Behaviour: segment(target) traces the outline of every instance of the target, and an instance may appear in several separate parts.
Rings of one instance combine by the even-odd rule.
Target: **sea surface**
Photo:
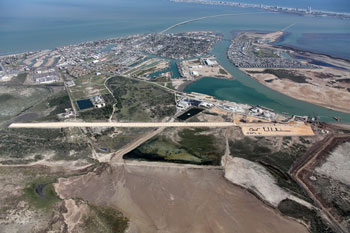
[[[226,57],[227,46],[232,38],[232,32],[243,30],[276,31],[286,28],[287,35],[279,44],[286,45],[327,54],[338,57],[350,59],[350,20],[344,20],[326,17],[307,17],[268,12],[256,9],[181,3],[176,3],[165,0],[35,0],[20,0],[14,1],[0,0],[0,55],[52,48],[87,41],[103,39],[134,34],[159,32],[173,25],[186,20],[207,16],[223,14],[235,14],[230,16],[204,19],[174,28],[168,32],[201,31],[209,30],[224,34],[225,40],[216,45],[212,53],[218,57],[219,62],[235,76],[236,80],[203,79],[190,85],[185,91],[195,91],[214,95],[216,97],[254,105],[259,104],[273,108],[278,112],[285,112],[303,115],[318,115],[325,120],[329,120],[336,115],[350,123],[350,115],[336,112],[290,98],[267,88],[242,73],[229,62]],[[350,12],[350,0],[301,0],[297,1],[287,0],[282,1],[272,0],[250,0],[241,2],[304,8],[310,6],[315,9],[344,12]]]
[[[56,47],[80,42],[128,35],[133,34],[158,32],[172,25],[185,20],[206,16],[231,13],[245,13],[246,15],[229,16],[218,18],[212,18],[196,22],[173,29],[171,32],[181,31],[212,30],[219,32],[228,32],[232,30],[279,30],[291,24],[296,24],[286,30],[291,33],[282,43],[305,49],[327,53],[345,58],[350,58],[350,37],[346,35],[350,30],[350,20],[344,20],[329,18],[304,17],[291,15],[266,13],[261,14],[261,10],[230,7],[224,6],[213,6],[197,4],[175,3],[168,0],[63,0],[20,0],[14,1],[0,0],[0,55],[43,49],[52,49]],[[288,0],[242,0],[242,2],[305,8],[309,6],[316,9],[344,12],[350,12],[350,0],[300,0],[296,1]],[[327,36],[317,36],[326,32]]]

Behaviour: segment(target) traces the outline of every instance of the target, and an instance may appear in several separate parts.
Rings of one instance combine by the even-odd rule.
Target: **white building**
[[[201,102],[199,106],[207,108],[210,108],[214,106],[214,104],[206,102],[202,102],[202,104]]]
[[[200,75],[198,71],[192,71],[192,73],[191,71],[192,75],[198,77]]]
[[[189,107],[189,103],[186,101],[183,100],[181,101],[178,103],[177,102],[177,107],[181,109],[187,109]]]
[[[206,59],[205,62],[205,64],[209,66],[213,66],[216,65],[216,62],[209,59]]]
[[[68,81],[67,80],[66,85],[69,87],[74,87],[75,86],[75,82],[72,80]]]

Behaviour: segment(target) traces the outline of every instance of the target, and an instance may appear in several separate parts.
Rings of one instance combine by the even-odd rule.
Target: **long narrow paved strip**
[[[40,123],[12,123],[8,128],[70,128],[77,127],[81,128],[86,127],[92,128],[99,127],[105,127],[126,128],[147,128],[170,127],[229,127],[238,126],[232,122],[134,122],[130,123],[112,122],[42,122]]]

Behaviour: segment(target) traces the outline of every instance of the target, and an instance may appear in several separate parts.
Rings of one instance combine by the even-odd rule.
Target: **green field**
[[[252,52],[255,56],[260,57],[268,57],[279,58],[279,56],[275,54],[273,50],[272,49],[264,48],[259,48],[259,50],[253,50]]]
[[[36,87],[14,86],[0,86],[0,102],[1,106],[0,117],[0,123],[3,121],[8,120],[35,106],[39,104],[43,101],[50,96],[50,89],[43,87]]]
[[[112,91],[117,101],[117,110],[113,118],[118,121],[140,121],[144,122],[151,121],[157,121],[163,119],[164,117],[171,116],[176,113],[175,99],[174,95],[161,87],[142,81],[135,80],[123,77],[115,77],[108,80],[107,85]]]
[[[334,230],[327,224],[325,222],[319,215],[315,210],[311,210],[308,208],[294,201],[287,199],[285,200],[284,200],[279,204],[278,208],[281,212],[281,213],[294,218],[303,220],[305,222],[309,225],[310,225],[310,231],[313,233],[335,233],[336,231]]]
[[[61,199],[59,198],[54,190],[52,182],[54,182],[54,178],[48,177],[44,177],[39,179],[34,180],[27,184],[23,191],[24,193],[22,197],[22,199],[26,201],[31,205],[36,208],[44,209],[49,212],[51,208],[57,203],[61,201]],[[39,192],[40,186],[43,186],[42,191]]]
[[[91,211],[89,216],[85,220],[84,228],[84,232],[89,233],[121,233],[125,232],[128,226],[128,218],[124,217],[122,213],[114,209],[107,207],[96,206],[90,205]]]
[[[48,157],[52,160],[76,160],[81,159],[87,161],[91,161],[91,150],[83,136],[82,136],[80,131],[76,131],[68,129],[63,130],[57,129],[0,129],[0,163],[5,164],[23,164],[37,161]]]
[[[108,90],[106,89],[104,85],[105,79],[107,77],[100,75],[101,76],[91,75],[87,75],[74,80],[74,81],[76,85],[74,87],[70,87],[69,90],[71,94],[71,96],[74,101],[82,99],[90,98],[90,97],[98,95],[109,94]]]
[[[91,131],[91,136],[93,136],[96,142],[95,145],[97,151],[104,152],[99,148],[106,148],[108,152],[112,151],[116,151],[120,149],[124,146],[136,139],[141,135],[153,130],[154,129],[144,128],[127,128],[119,129],[109,128],[99,133],[95,133]]]
[[[295,71],[284,70],[280,69],[266,69],[263,71],[246,71],[249,73],[265,73],[272,74],[279,78],[280,79],[287,79],[294,82],[299,83],[308,83],[306,77],[298,74],[297,75]]]
[[[179,141],[174,141],[165,136],[160,136],[145,143],[133,151],[124,156],[125,159],[138,159],[152,161],[160,161],[169,162],[186,163],[208,165],[220,165],[221,157],[224,153],[222,147],[216,137],[210,134],[206,134],[208,129],[184,129],[177,134],[179,138]]]

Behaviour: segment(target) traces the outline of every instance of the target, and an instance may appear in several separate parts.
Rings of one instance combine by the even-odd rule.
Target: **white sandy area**
[[[305,201],[288,193],[288,192],[278,186],[274,177],[262,166],[254,162],[249,161],[245,159],[234,157],[236,158],[229,157],[226,164],[225,173],[225,178],[235,184],[239,185],[243,187],[251,190],[255,193],[262,199],[271,205],[277,207],[279,203],[283,200],[288,199],[293,200],[309,208],[312,208],[312,205]]]

